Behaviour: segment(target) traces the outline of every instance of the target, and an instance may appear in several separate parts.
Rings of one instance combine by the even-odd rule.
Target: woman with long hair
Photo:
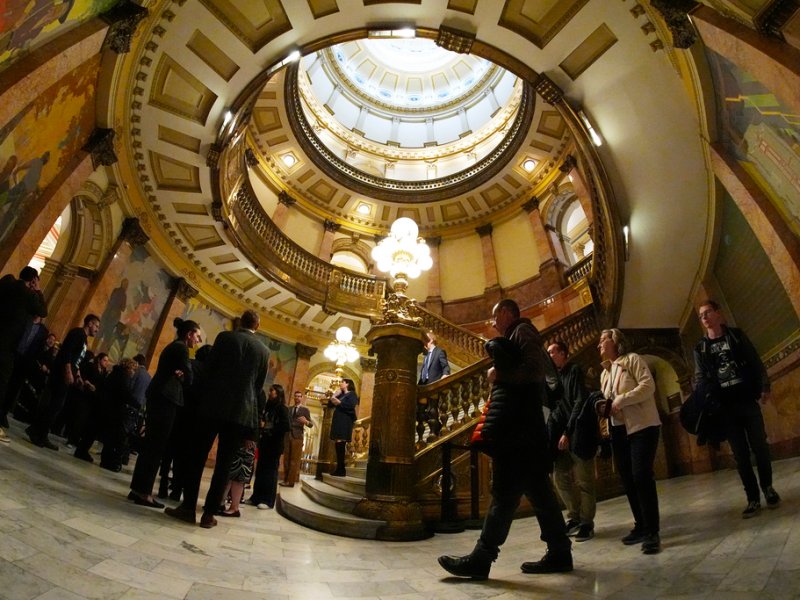
[[[145,436],[135,467],[130,487],[129,499],[140,505],[162,509],[164,505],[153,498],[152,490],[162,457],[170,436],[178,409],[184,405],[184,388],[191,385],[192,379],[189,350],[201,342],[200,326],[194,321],[177,318],[173,321],[177,334],[176,339],[164,348],[159,357],[156,372],[146,391],[146,415]]]
[[[260,419],[260,433],[258,447],[258,456],[252,495],[247,502],[263,510],[274,508],[277,490],[279,464],[280,458],[284,451],[285,434],[289,432],[291,426],[283,387],[278,384],[274,384],[270,387],[265,408]]]
[[[336,469],[331,473],[335,476],[346,476],[345,459],[346,444],[351,441],[352,436],[353,424],[357,417],[356,408],[359,402],[354,383],[351,379],[343,378],[340,383],[340,389],[329,399],[329,405],[334,407],[331,425],[330,437],[335,443],[337,463]]]
[[[645,362],[638,354],[629,351],[628,341],[619,329],[608,329],[601,333],[598,347],[602,361],[601,387],[605,400],[599,402],[599,410],[610,416],[613,457],[634,518],[634,528],[621,541],[626,545],[640,544],[644,554],[655,554],[661,550],[659,532],[660,528],[659,507],[656,484],[654,477],[654,465],[661,425],[655,399],[655,383]]]

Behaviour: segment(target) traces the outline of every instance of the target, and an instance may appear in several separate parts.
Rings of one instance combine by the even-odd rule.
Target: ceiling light
[[[522,167],[526,172],[530,173],[535,169],[536,165],[537,164],[535,160],[531,159],[527,159],[522,163]]]
[[[359,204],[356,210],[359,214],[364,215],[369,215],[371,211],[370,207],[368,204],[362,203],[363,204]]]
[[[301,58],[301,54],[298,50],[294,50],[288,55],[287,56],[285,60],[283,61],[284,63],[295,62]]]
[[[293,167],[298,161],[296,157],[290,153],[286,153],[281,158],[285,165],[289,168]]]
[[[396,38],[403,38],[408,39],[416,37],[416,29],[409,27],[402,27],[404,28],[393,29],[373,30],[368,32],[368,38],[383,38],[387,39]]]
[[[224,115],[223,124],[223,126],[227,125],[233,118],[233,113],[229,110],[227,110]]]
[[[596,131],[588,117],[583,110],[579,110],[578,114],[585,126],[595,146],[602,146],[603,141],[600,135]]]

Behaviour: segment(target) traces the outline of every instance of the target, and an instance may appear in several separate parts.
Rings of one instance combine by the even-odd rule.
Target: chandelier
[[[396,220],[391,226],[390,235],[381,241],[372,251],[372,257],[376,261],[377,269],[382,272],[388,272],[393,278],[392,291],[384,306],[384,322],[396,321],[415,323],[419,320],[410,316],[407,310],[408,298],[404,295],[410,280],[419,277],[422,272],[430,269],[433,265],[429,247],[424,240],[418,236],[418,226],[411,218],[403,217]]]
[[[352,341],[353,333],[348,327],[344,326],[337,329],[335,336],[336,340],[330,343],[324,351],[324,356],[329,360],[335,363],[336,367],[335,370],[337,377],[341,378],[344,372],[343,368],[346,362],[353,362],[359,358],[359,353]]]

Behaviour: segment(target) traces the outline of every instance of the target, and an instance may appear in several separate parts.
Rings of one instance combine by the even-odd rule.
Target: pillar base
[[[433,535],[425,526],[422,520],[422,513],[420,507],[417,503],[400,499],[390,499],[385,500],[363,499],[357,504],[352,514],[357,516],[375,520],[386,521],[387,525],[381,528],[378,532],[377,538],[386,541],[410,541],[424,539]]]

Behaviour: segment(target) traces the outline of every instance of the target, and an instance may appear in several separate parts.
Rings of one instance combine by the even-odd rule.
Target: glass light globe
[[[344,326],[337,329],[335,336],[337,341],[344,343],[348,343],[351,342],[353,335],[351,330],[348,327]]]
[[[401,217],[392,223],[391,230],[392,236],[398,239],[409,238],[416,239],[418,232],[418,226],[413,220],[407,217]]]

